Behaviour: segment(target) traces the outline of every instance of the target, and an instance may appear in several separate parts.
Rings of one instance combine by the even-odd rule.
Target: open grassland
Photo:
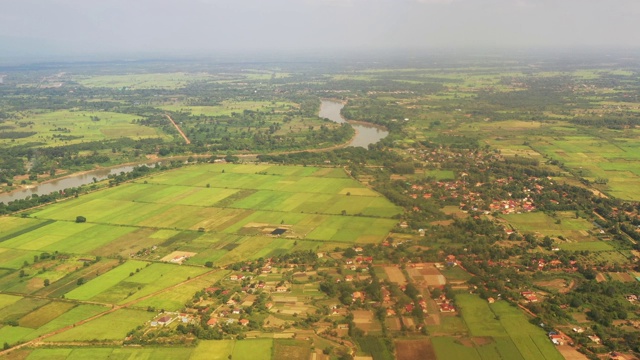
[[[11,146],[29,143],[39,143],[46,146],[57,146],[125,137],[135,139],[168,137],[155,128],[134,124],[133,120],[140,118],[133,115],[100,111],[93,112],[83,111],[60,110],[51,112],[33,113],[25,113],[19,123],[29,123],[28,127],[17,127],[8,131],[34,133],[26,137],[0,139],[0,145]]]
[[[562,236],[568,240],[573,242],[596,241],[597,239],[586,232],[596,227],[583,218],[575,218],[574,213],[557,213],[555,218],[548,215],[542,212],[534,212],[520,214],[502,215],[502,218],[506,220],[520,233],[537,233],[543,236],[549,236],[553,237]]]
[[[257,111],[265,111],[270,112],[287,111],[297,106],[293,103],[281,102],[253,101],[223,101],[220,105],[212,106],[186,106],[178,104],[179,105],[165,105],[158,107],[164,110],[190,113],[191,115],[198,116],[202,115],[207,116],[228,116],[234,113],[241,113],[246,110]]]
[[[138,74],[116,75],[82,76],[78,76],[74,79],[82,85],[86,87],[98,88],[101,87],[127,90],[150,89],[175,89],[183,87],[190,82],[209,78],[214,79],[216,78],[204,73],[189,73],[177,72],[175,73],[160,73]]]

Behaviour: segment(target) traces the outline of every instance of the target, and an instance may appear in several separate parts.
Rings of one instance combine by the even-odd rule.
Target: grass
[[[46,342],[71,341],[90,341],[95,339],[102,340],[120,340],[124,338],[128,332],[143,323],[151,319],[155,314],[144,311],[128,309],[121,309],[114,312],[91,321],[59,334],[55,335],[44,340]],[[118,324],[118,326],[113,326],[113,324]]]
[[[218,340],[210,341],[204,340],[206,341],[200,341],[196,347],[193,351],[191,355],[191,360],[227,360],[233,353],[234,348],[236,341],[232,340]]]
[[[438,359],[458,359],[462,360],[475,359],[482,359],[476,349],[472,347],[466,347],[456,342],[455,338],[449,337],[432,337],[432,342],[436,355]]]
[[[154,348],[149,348],[54,348],[36,349],[32,351],[28,358],[29,360],[34,359],[41,359],[45,360],[54,359],[77,360],[90,359],[151,359],[189,359],[193,351],[193,348],[178,348],[162,347]]]
[[[65,294],[65,298],[80,300],[88,300],[124,280],[128,278],[139,269],[143,268],[149,263],[140,261],[128,261],[114,269],[97,277],[85,284]]]
[[[278,340],[274,340],[273,353],[273,359],[308,360],[311,356],[311,344],[309,341],[299,340],[287,340],[282,339]]]
[[[66,302],[52,302],[44,306],[43,306],[36,310],[27,314],[19,320],[20,326],[30,328],[36,329],[42,326],[68,311],[75,306],[75,304]]]
[[[538,233],[544,236],[562,236],[573,241],[592,241],[596,239],[588,235],[587,230],[594,228],[594,225],[582,218],[575,218],[575,215],[570,213],[557,213],[555,218],[548,215],[542,212],[532,212],[530,213],[504,215],[500,216],[507,221],[517,230],[522,233],[533,232]]]
[[[99,111],[93,112],[85,111],[58,110],[47,112],[34,112],[28,113],[19,121],[34,123],[26,130],[35,133],[31,136],[18,139],[0,139],[0,146],[13,146],[36,142],[48,146],[57,146],[75,144],[85,142],[106,140],[126,137],[134,139],[168,137],[156,129],[132,123],[138,117],[134,115],[111,112]],[[93,121],[94,117],[99,117],[100,121]]]
[[[252,339],[248,340],[236,341],[232,355],[233,360],[270,360],[272,357],[273,343],[273,339]]]
[[[497,353],[501,354],[503,358],[515,359],[515,347],[523,359],[562,359],[562,357],[549,340],[543,331],[530,323],[521,310],[504,301],[500,301],[490,305],[485,301],[476,296],[467,294],[460,294],[456,296],[456,301],[461,310],[463,318],[472,336],[481,337],[492,337],[496,342],[495,349],[478,350],[480,357],[490,359]]]

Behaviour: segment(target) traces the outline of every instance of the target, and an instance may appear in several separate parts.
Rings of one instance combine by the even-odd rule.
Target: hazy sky
[[[572,47],[593,46],[640,47],[640,0],[179,0],[0,0],[0,58],[15,55],[55,53],[59,54],[154,53],[173,55],[194,53],[211,54],[222,51],[292,50],[355,49],[499,47]]]

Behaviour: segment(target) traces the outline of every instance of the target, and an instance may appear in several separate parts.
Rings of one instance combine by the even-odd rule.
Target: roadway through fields
[[[176,129],[184,139],[185,140],[186,144],[190,144],[191,142],[181,129],[175,122],[168,114],[165,114],[165,115],[170,121],[174,126]]]

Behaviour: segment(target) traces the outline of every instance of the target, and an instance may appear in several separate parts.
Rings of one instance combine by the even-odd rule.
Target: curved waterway
[[[373,144],[388,136],[389,132],[385,130],[381,127],[373,124],[369,125],[356,123],[351,125],[356,131],[356,135],[353,140],[349,143],[349,146],[368,148],[368,144]],[[327,118],[332,121],[339,123],[343,123],[347,121],[342,117],[340,112],[344,106],[344,104],[340,102],[328,100],[322,100],[319,115],[320,118]]]
[[[0,194],[0,201],[6,204],[12,201],[17,200],[24,199],[35,194],[40,195],[44,195],[70,188],[92,183],[94,178],[98,181],[107,179],[109,175],[116,175],[122,172],[128,173],[133,170],[134,166],[144,165],[138,164],[136,165],[125,165],[112,168],[99,169],[54,180],[39,184],[31,187]],[[352,141],[348,144],[350,146],[368,148],[369,144],[376,143],[390,134],[380,126],[355,123],[350,125],[356,130],[356,135]],[[329,100],[322,100],[319,116],[338,123],[343,123],[347,121],[341,116],[340,112],[344,105],[343,103]],[[148,166],[157,162],[148,162]]]
[[[44,195],[70,188],[92,183],[94,178],[98,181],[107,179],[109,175],[116,175],[122,172],[126,173],[131,172],[136,165],[124,165],[119,167],[98,169],[50,181],[36,185],[32,187],[14,191],[7,193],[0,194],[0,202],[6,203],[16,200],[24,199],[35,194],[40,195]],[[149,166],[156,162],[152,162],[145,165]]]

